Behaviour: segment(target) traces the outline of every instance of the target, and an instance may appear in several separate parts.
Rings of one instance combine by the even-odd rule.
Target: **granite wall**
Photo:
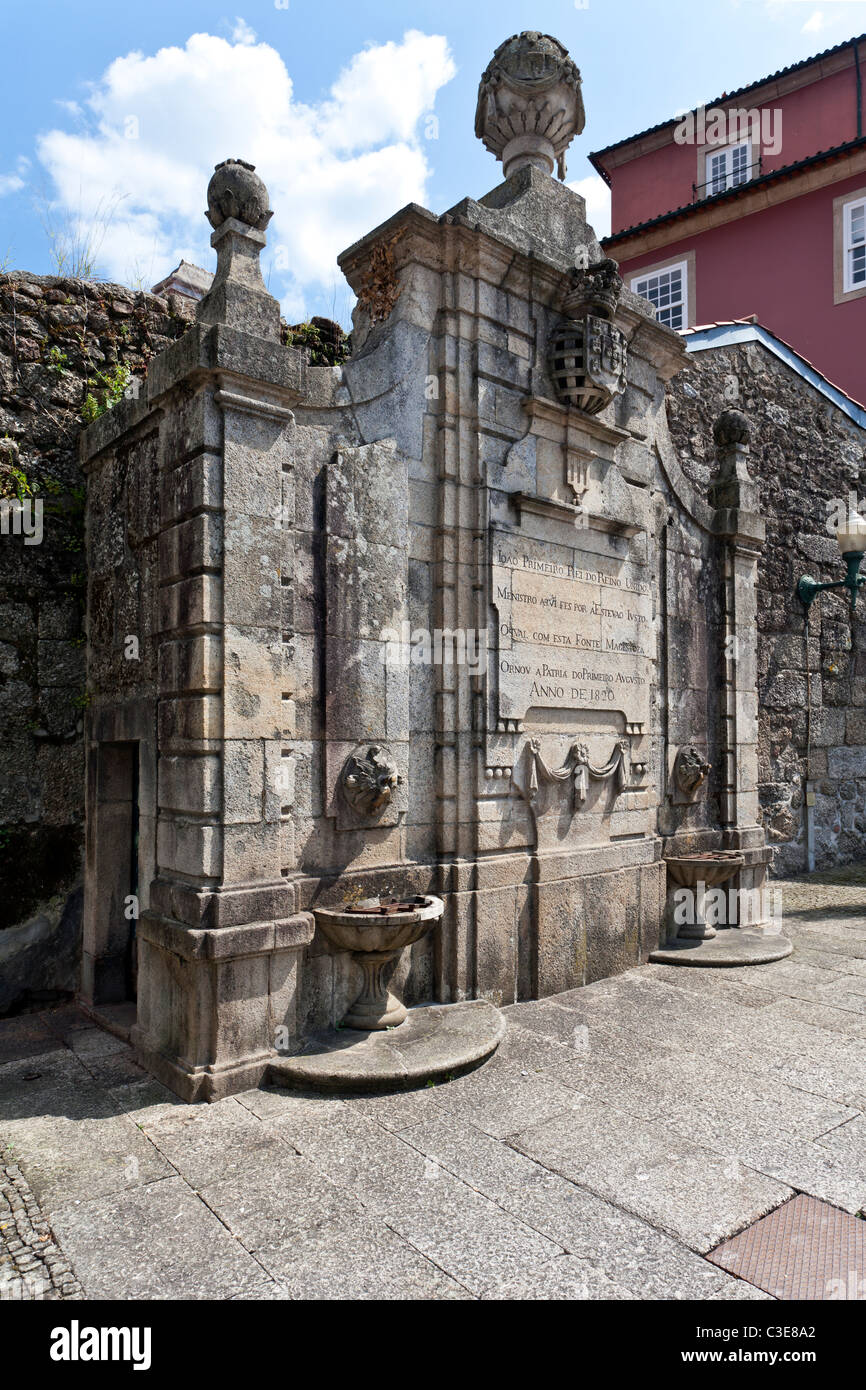
[[[84,479],[78,464],[78,438],[84,420],[145,375],[150,358],[185,331],[195,306],[176,293],[162,299],[115,285],[17,272],[0,276],[0,500],[22,496],[43,503],[42,542],[27,545],[23,535],[0,534],[0,727],[3,743],[3,774],[0,778],[0,923],[4,984],[0,994],[0,1014],[73,987],[80,922],[80,884],[84,812],[83,717],[87,702],[84,671]]]
[[[803,608],[794,591],[804,572],[822,581],[842,578],[842,568],[835,539],[826,528],[834,503],[864,492],[866,432],[794,369],[757,341],[691,353],[686,368],[667,385],[670,430],[686,475],[705,494],[715,469],[710,425],[721,409],[735,407],[747,414],[753,429],[750,470],[760,487],[767,537],[761,560],[758,599],[759,797],[768,843],[775,847],[774,874],[801,872],[807,868],[806,775],[814,784],[815,866],[824,868],[862,858],[866,849],[866,609],[861,605],[852,622],[847,594],[825,593],[812,606],[807,647]],[[811,756],[807,775],[807,669],[811,674]]]

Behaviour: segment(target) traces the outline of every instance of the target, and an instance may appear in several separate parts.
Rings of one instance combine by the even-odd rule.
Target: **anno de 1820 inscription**
[[[634,576],[632,568],[592,554],[549,546],[509,534],[492,534],[492,603],[498,614],[496,654],[500,720],[524,720],[530,708],[604,710],[623,715],[626,724],[647,724],[652,668],[652,603],[648,582]]]

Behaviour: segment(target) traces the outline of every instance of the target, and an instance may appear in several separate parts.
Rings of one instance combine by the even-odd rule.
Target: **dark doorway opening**
[[[134,1001],[137,983],[137,953],[136,930],[139,896],[139,742],[105,743],[98,745],[95,806],[93,810],[92,862],[85,942],[84,993],[94,1005]]]

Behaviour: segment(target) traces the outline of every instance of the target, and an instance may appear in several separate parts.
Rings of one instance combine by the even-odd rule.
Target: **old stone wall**
[[[759,787],[762,819],[769,843],[775,847],[774,873],[801,871],[807,868],[806,779],[814,783],[815,856],[818,868],[860,859],[866,851],[866,639],[866,609],[851,618],[847,594],[825,593],[812,605],[807,646],[803,607],[795,595],[796,582],[805,572],[822,581],[841,579],[843,570],[835,539],[826,526],[833,506],[864,490],[866,431],[795,369],[758,341],[691,352],[685,369],[667,385],[667,404],[671,433],[685,473],[703,495],[715,472],[711,424],[722,409],[734,407],[746,413],[753,428],[750,469],[759,486],[767,536],[760,562],[758,596]],[[807,773],[807,669],[811,686],[811,749]]]
[[[83,716],[86,705],[84,646],[84,479],[77,462],[80,427],[146,375],[149,360],[185,330],[193,314],[193,302],[173,293],[163,299],[114,285],[17,272],[0,276],[0,499],[20,498],[42,505],[42,542],[26,545],[24,534],[0,534],[0,728],[3,744],[3,774],[0,778],[0,925],[4,983],[0,993],[0,1014],[37,998],[40,992],[72,987],[78,938],[84,810]]]

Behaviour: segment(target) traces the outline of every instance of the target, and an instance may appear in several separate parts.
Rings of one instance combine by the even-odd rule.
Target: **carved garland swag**
[[[626,789],[631,779],[631,763],[628,740],[622,739],[617,741],[610,759],[603,767],[597,768],[590,763],[587,746],[580,742],[572,743],[562,768],[554,769],[549,768],[542,755],[539,740],[531,739],[527,745],[530,764],[528,784],[528,799],[531,806],[536,806],[540,784],[553,784],[571,781],[571,807],[573,813],[585,803],[588,792],[589,778],[600,781],[613,780],[616,796]]]

